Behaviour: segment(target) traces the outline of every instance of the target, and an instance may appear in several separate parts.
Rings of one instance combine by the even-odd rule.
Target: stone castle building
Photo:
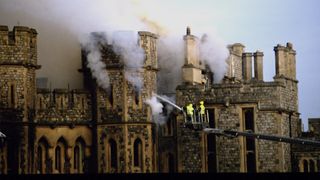
[[[139,32],[139,45],[145,50],[145,61],[142,69],[134,73],[139,74],[145,84],[139,92],[126,78],[124,66],[120,56],[113,52],[111,45],[100,44],[102,60],[106,65],[106,69],[110,78],[110,86],[107,91],[98,86],[87,66],[86,51],[83,51],[81,72],[84,78],[84,89],[54,89],[36,88],[36,70],[42,67],[37,64],[37,32],[32,28],[17,26],[10,32],[7,26],[0,26],[0,131],[6,135],[6,142],[0,144],[0,174],[65,173],[132,173],[171,172],[270,172],[319,171],[320,147],[309,147],[278,142],[237,137],[233,138],[208,134],[184,126],[185,118],[181,112],[175,111],[169,114],[170,118],[164,126],[159,127],[154,123],[151,109],[144,101],[152,97],[152,92],[157,92],[157,74],[159,70],[157,56],[157,35],[149,32]],[[204,101],[209,119],[209,126],[215,128],[257,132],[265,134],[295,137],[306,137],[307,135],[301,132],[301,123],[299,119],[295,51],[290,43],[285,46],[277,45],[275,49],[276,73],[272,82],[264,82],[263,77],[263,53],[258,51],[253,53],[244,51],[244,45],[237,43],[229,46],[228,71],[220,84],[213,83],[212,73],[199,59],[198,38],[192,35],[188,27],[187,33],[183,38],[185,42],[185,63],[182,69],[183,82],[176,89],[176,104],[182,107],[190,103],[197,104]],[[313,134],[307,137],[319,137],[319,120],[311,121],[314,128]]]

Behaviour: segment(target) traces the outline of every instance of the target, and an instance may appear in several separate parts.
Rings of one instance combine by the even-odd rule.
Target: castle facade
[[[4,174],[99,173],[141,173],[164,172],[283,172],[319,170],[318,148],[311,149],[286,143],[238,137],[233,138],[209,134],[186,127],[184,114],[174,110],[165,125],[159,127],[154,122],[150,106],[143,102],[152,97],[152,93],[157,91],[157,72],[159,71],[157,53],[157,35],[149,32],[139,32],[139,45],[144,49],[145,57],[143,67],[134,73],[140,76],[144,85],[140,91],[126,79],[125,68],[120,56],[113,51],[111,45],[99,44],[102,55],[102,60],[106,65],[106,70],[110,79],[110,87],[106,90],[98,85],[87,66],[86,51],[83,51],[81,73],[83,73],[84,89],[56,89],[36,88],[36,70],[42,67],[37,64],[37,32],[32,28],[17,26],[10,32],[7,26],[0,26],[0,131],[6,135],[6,141],[0,145],[0,173]],[[253,53],[244,51],[244,45],[237,43],[229,46],[228,70],[222,82],[217,84],[213,82],[212,73],[199,58],[198,39],[188,30],[184,37],[186,53],[182,74],[183,81],[176,89],[176,104],[182,107],[190,103],[198,104],[200,101],[204,101],[211,128],[227,129],[293,137],[302,137],[298,106],[298,82],[296,78],[296,53],[291,43],[274,47],[276,70],[274,81],[268,82],[263,81],[263,53],[258,51]]]

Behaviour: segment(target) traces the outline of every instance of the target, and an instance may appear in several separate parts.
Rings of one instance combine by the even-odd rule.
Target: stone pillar
[[[243,72],[243,80],[246,81],[250,81],[252,78],[252,53],[243,53],[242,56]]]
[[[263,52],[257,51],[254,54],[254,75],[255,79],[259,81],[263,81],[263,54],[264,56]]]
[[[275,59],[276,63],[275,61],[276,71],[276,77],[283,76],[287,76],[287,74],[286,69],[287,71],[286,64],[285,51],[285,47],[280,45],[279,43],[275,48],[274,46],[275,55]]]

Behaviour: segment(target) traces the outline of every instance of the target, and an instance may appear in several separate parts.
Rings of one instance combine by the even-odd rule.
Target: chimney
[[[185,43],[184,47],[185,55],[185,63],[183,67],[182,68],[182,72],[183,82],[189,83],[192,84],[202,84],[203,82],[201,64],[200,66],[199,51],[199,39],[195,36],[191,34],[191,32],[190,27],[187,27],[186,32],[186,36],[185,34],[183,38]]]
[[[279,43],[275,48],[274,46],[275,55],[275,59],[276,63],[275,61],[276,71],[276,77],[285,76],[287,76],[287,69],[286,65],[287,65],[285,54],[286,47],[285,49],[285,47],[280,45]]]
[[[288,67],[287,65],[288,69],[288,73],[289,77],[290,78],[295,80],[296,78],[296,56],[295,58],[296,52],[293,48],[293,47],[292,43],[288,42],[287,44],[288,56]]]
[[[255,79],[259,81],[263,81],[263,54],[264,56],[263,52],[257,51],[253,54],[254,56],[254,75]]]
[[[252,53],[243,53],[242,56],[243,73],[243,77],[244,81],[250,81],[252,78]]]

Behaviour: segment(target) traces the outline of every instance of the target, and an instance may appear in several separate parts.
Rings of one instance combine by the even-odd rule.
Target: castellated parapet
[[[82,123],[87,122],[92,120],[91,112],[91,97],[89,92],[81,89],[67,90],[69,89],[54,89],[52,92],[48,89],[37,89],[36,110],[36,117],[35,121],[41,123],[47,123],[51,124],[58,123]]]
[[[19,65],[32,66],[39,68],[37,64],[37,33],[35,29],[30,28],[22,26],[14,26],[13,31],[9,31],[8,26],[0,26],[0,48],[1,46],[0,55],[0,63],[4,65],[5,64]]]

